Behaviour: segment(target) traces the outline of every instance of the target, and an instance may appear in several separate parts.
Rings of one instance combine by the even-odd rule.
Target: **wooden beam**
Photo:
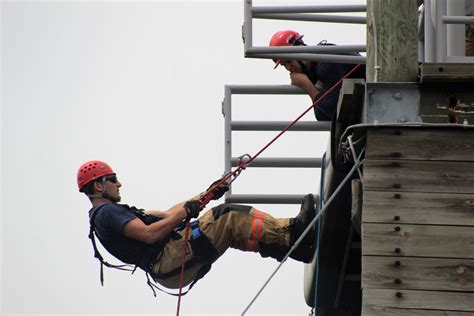
[[[363,315],[366,315],[364,311],[371,306],[399,308],[404,309],[404,313],[398,315],[411,315],[411,309],[441,310],[446,311],[470,312],[472,316],[473,309],[474,293],[466,293],[439,291],[424,291],[408,290],[386,289],[363,289]],[[420,315],[434,315],[430,313]]]
[[[417,81],[418,71],[418,27],[417,0],[367,0],[367,82],[413,82]],[[379,67],[378,71],[375,67]]]
[[[392,307],[381,307],[372,305],[364,304],[363,309],[362,316],[472,316],[472,312],[445,311],[437,310],[405,309],[398,308]]]
[[[367,130],[367,158],[384,159],[392,159],[433,160],[456,161],[474,161],[474,129],[461,129],[453,128],[449,129],[433,128],[378,128]]]
[[[443,291],[455,291],[474,292],[474,259],[450,259],[428,258],[395,257],[363,256],[363,263],[364,269],[362,277],[362,288],[417,289]]]
[[[370,159],[366,159],[364,163],[364,190],[399,191],[454,193],[474,193],[474,162],[451,162],[417,161],[383,160]]]
[[[464,227],[460,226],[440,226],[430,225],[382,224],[364,223],[362,234],[362,255],[399,256],[435,257],[440,258],[465,258],[474,259],[474,228],[468,226]]]
[[[474,226],[474,194],[456,194],[434,193],[421,193],[390,191],[386,192],[382,191],[364,191],[363,206],[363,222],[403,224],[421,224]]]

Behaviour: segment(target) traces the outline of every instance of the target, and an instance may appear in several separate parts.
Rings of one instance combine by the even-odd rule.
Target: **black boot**
[[[314,245],[308,245],[301,243],[294,250],[290,255],[289,257],[294,259],[295,260],[305,263],[311,263],[312,260],[316,250]]]
[[[313,194],[307,194],[303,199],[301,206],[300,212],[296,217],[292,219],[293,228],[292,232],[290,236],[290,247],[296,242],[316,216],[315,203]],[[315,241],[316,235],[314,226],[307,234],[300,245],[305,244],[303,245],[309,246],[314,248]]]
[[[267,244],[259,243],[259,252],[262,257],[271,257],[275,259],[280,262],[281,262],[286,255],[289,251],[290,247],[277,244]],[[314,247],[306,245],[299,245],[290,255],[289,257],[297,261],[307,263],[311,263],[315,251]]]

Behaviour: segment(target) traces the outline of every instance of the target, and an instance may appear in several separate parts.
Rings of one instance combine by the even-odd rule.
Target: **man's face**
[[[302,73],[301,65],[296,61],[294,60],[282,60],[280,63],[285,69],[291,73]]]
[[[121,201],[120,190],[118,189],[122,186],[116,175],[110,175],[105,177],[105,186],[104,190],[105,190],[103,197],[108,199],[114,203],[117,203]]]

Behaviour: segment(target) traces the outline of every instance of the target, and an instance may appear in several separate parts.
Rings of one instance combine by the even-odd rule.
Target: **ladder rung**
[[[314,5],[292,6],[252,6],[250,9],[253,15],[258,13],[263,14],[280,13],[325,13],[348,12],[366,12],[367,4],[359,4],[355,5]]]
[[[247,167],[267,167],[290,168],[320,168],[322,159],[320,158],[257,158]],[[231,160],[231,167],[237,167],[238,158],[234,156]]]
[[[281,131],[292,123],[289,121],[233,121],[230,123],[232,131]],[[329,131],[331,122],[321,121],[323,122],[311,121],[304,121],[302,122],[298,122],[289,130],[294,131]]]
[[[251,204],[249,203],[258,204],[301,204],[302,200],[305,195],[303,194],[231,194],[226,197],[226,203],[242,203],[247,204],[245,203]],[[315,195],[315,200],[318,198]]]

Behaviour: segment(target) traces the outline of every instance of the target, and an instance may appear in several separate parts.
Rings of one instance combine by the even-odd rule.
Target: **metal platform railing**
[[[244,52],[246,58],[280,58],[339,63],[365,64],[366,58],[362,56],[333,55],[336,54],[354,52],[366,52],[366,45],[340,45],[329,47],[308,46],[298,47],[253,47],[253,19],[266,19],[334,23],[365,24],[367,19],[365,16],[354,16],[327,14],[332,13],[366,12],[366,5],[326,5],[304,6],[253,6],[252,0],[244,0],[244,23],[242,27],[242,36],[244,43]],[[465,45],[464,24],[474,24],[474,16],[466,16],[463,0],[424,0],[424,4],[422,25],[423,29],[423,40],[419,42],[420,61],[426,63],[474,63],[474,57],[466,56],[464,51]]]
[[[317,13],[366,12],[366,5],[336,5],[302,6],[253,6],[251,0],[244,0],[244,23],[242,27],[242,35],[244,42],[244,49],[245,57],[250,58],[281,58],[338,63],[342,63],[365,64],[366,58],[362,56],[334,55],[335,54],[366,51],[366,45],[314,46],[284,47],[252,47],[252,19],[265,19],[335,23],[366,24],[366,16],[355,16],[324,14],[313,14]]]
[[[421,53],[421,61],[428,63],[474,63],[474,57],[465,56],[465,31],[464,24],[474,24],[474,16],[466,16],[464,2],[459,0],[435,0],[425,0],[423,13],[424,17],[423,21],[424,33],[423,40],[419,46]]]
[[[241,94],[241,95],[292,94],[306,94],[301,88],[289,85],[225,85],[225,96],[222,105],[222,110],[225,120],[225,172],[231,171],[232,167],[237,167],[238,157],[232,157],[232,133],[236,131],[280,131],[287,127],[291,122],[289,121],[232,121],[232,95]],[[300,204],[304,194],[232,194],[232,188],[226,194],[226,202],[231,203],[277,204]],[[272,158],[256,158],[248,168],[321,168],[321,158],[300,158],[296,157],[292,158],[270,157]],[[330,122],[305,121],[303,122],[297,122],[289,131],[313,131],[318,132],[330,130]]]

